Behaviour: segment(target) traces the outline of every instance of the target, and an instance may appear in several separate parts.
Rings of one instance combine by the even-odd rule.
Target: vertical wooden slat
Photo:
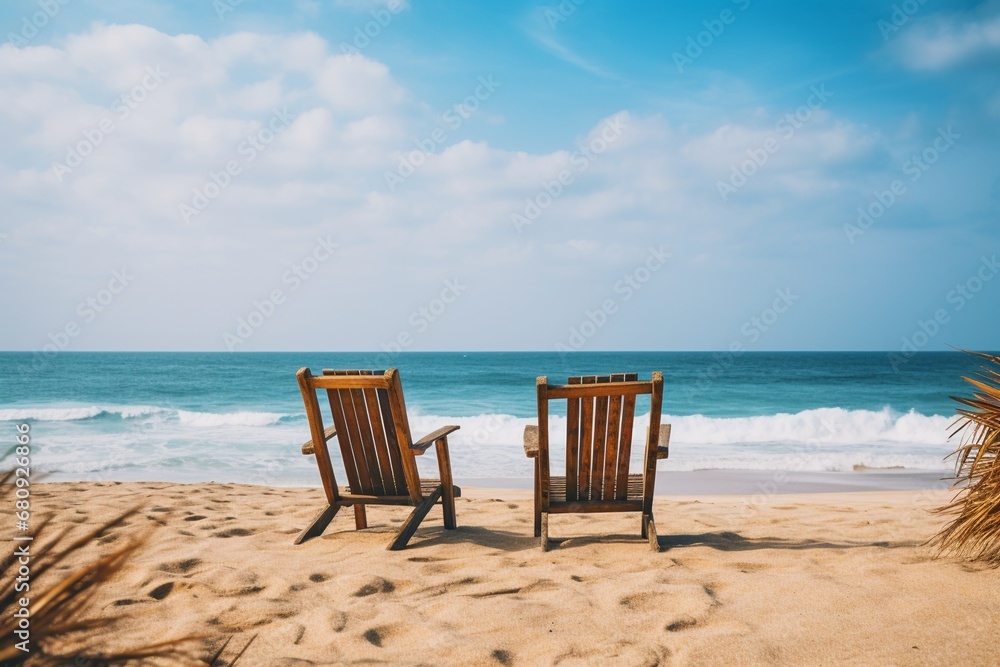
[[[580,467],[578,483],[580,500],[591,500],[591,464],[593,441],[593,429],[594,397],[583,397],[581,401],[581,418]],[[581,378],[581,384],[592,384],[596,382],[596,376],[585,376]]]
[[[351,435],[347,427],[346,419],[339,399],[339,390],[327,390],[328,399],[335,427],[347,478],[347,483],[353,493],[358,493],[353,489],[361,487],[354,456],[354,452],[351,440]]]
[[[352,484],[352,492],[358,494],[373,494],[373,487],[366,460],[363,446],[351,395],[351,390],[347,389],[331,390],[337,394],[345,424],[346,431],[357,470],[357,476],[359,490],[355,490]],[[337,372],[338,375],[347,375],[347,372]],[[340,431],[338,426],[338,436]]]
[[[622,408],[621,426],[619,442],[616,488],[615,499],[627,499],[627,485],[629,468],[636,396],[624,396]],[[625,381],[636,381],[639,376],[635,373],[625,374]]]
[[[605,474],[605,452],[609,398],[605,396],[598,396],[595,400],[592,465],[591,480],[591,498],[597,500],[603,499],[603,485]],[[596,379],[597,383],[610,383],[610,376],[598,376]]]
[[[567,501],[576,501],[579,497],[578,479],[579,471],[580,439],[580,399],[567,399],[567,425],[566,448],[566,495]],[[581,379],[577,377],[572,377],[567,381],[571,384],[580,384]]]
[[[390,398],[387,390],[380,389],[375,391],[382,416],[384,431],[397,495],[404,495],[408,493],[408,489],[405,471],[402,461],[400,447],[396,433],[396,426],[393,418]]]
[[[603,499],[615,499],[616,494],[618,442],[621,420],[622,396],[618,395],[610,398],[607,422],[606,448],[603,487]],[[611,382],[617,382],[624,381],[624,374],[616,374],[611,376]]]
[[[396,482],[392,469],[388,443],[382,421],[382,416],[376,390],[366,388],[363,392],[371,427],[381,475],[382,482],[386,492],[391,495],[405,493],[405,490],[397,491]]]
[[[354,412],[356,416],[358,431],[361,437],[362,448],[372,485],[373,491],[376,495],[385,495],[385,487],[383,483],[372,432],[372,428],[369,418],[363,390],[359,389],[351,389],[350,394]]]

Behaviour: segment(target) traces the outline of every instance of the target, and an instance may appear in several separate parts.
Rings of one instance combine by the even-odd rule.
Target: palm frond
[[[947,554],[1000,566],[1000,356],[977,352],[969,353],[987,361],[975,378],[963,377],[975,390],[970,397],[951,397],[962,406],[956,410],[958,416],[952,435],[962,433],[961,443],[949,457],[956,461],[955,484],[960,489],[952,501],[936,511],[954,518],[930,541],[937,547],[939,554]]]
[[[117,665],[143,663],[153,659],[166,659],[176,664],[205,664],[190,653],[191,643],[202,637],[191,637],[141,646],[116,652],[101,648],[117,618],[104,618],[94,615],[92,602],[102,587],[115,577],[149,538],[149,532],[139,533],[123,546],[67,575],[55,575],[56,570],[68,568],[82,550],[105,532],[119,526],[138,513],[139,508],[133,508],[76,539],[69,539],[74,526],[63,530],[46,540],[42,539],[51,525],[52,517],[44,518],[36,524],[30,548],[31,575],[30,616],[30,654],[18,649],[14,643],[19,619],[13,616],[21,595],[14,589],[19,563],[9,555],[0,565],[0,633],[6,640],[0,647],[0,665],[22,665],[30,658],[30,665],[81,664],[80,660],[92,665]],[[0,505],[13,502],[14,488],[10,482],[13,475],[11,471],[0,475]]]

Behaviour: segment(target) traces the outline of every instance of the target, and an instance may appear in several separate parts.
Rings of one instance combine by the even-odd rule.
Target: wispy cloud
[[[889,51],[897,60],[910,69],[921,71],[940,71],[969,63],[1000,59],[1000,8],[994,8],[987,13],[939,15],[925,19],[904,30],[897,40],[888,46]]]
[[[576,53],[560,41],[546,16],[546,11],[552,11],[544,7],[537,7],[528,13],[523,22],[523,31],[537,46],[559,59],[578,68],[596,76],[609,79],[619,79],[617,75]]]

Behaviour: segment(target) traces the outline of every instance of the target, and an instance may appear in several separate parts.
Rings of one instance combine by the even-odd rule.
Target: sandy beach
[[[69,527],[82,532],[138,503],[145,509],[125,527],[116,529],[79,553],[79,564],[109,551],[140,531],[150,530],[149,541],[124,571],[97,594],[96,611],[124,617],[111,643],[117,648],[186,635],[214,635],[197,647],[206,656],[232,636],[220,664],[226,664],[254,637],[238,664],[267,665],[591,665],[886,664],[897,665],[996,665],[995,647],[984,639],[1000,617],[1000,572],[949,560],[934,560],[924,542],[942,522],[928,510],[951,497],[946,491],[892,491],[770,496],[752,503],[750,496],[657,496],[655,507],[662,552],[655,555],[638,536],[638,518],[630,515],[558,516],[551,523],[554,549],[544,554],[531,534],[531,500],[527,491],[466,488],[457,506],[459,529],[445,534],[439,508],[431,512],[405,551],[384,550],[407,509],[369,508],[370,528],[356,533],[351,516],[338,516],[323,536],[296,547],[291,542],[322,502],[319,489],[261,487],[225,484],[115,483],[47,483],[34,486],[39,511],[55,514],[54,529]]]

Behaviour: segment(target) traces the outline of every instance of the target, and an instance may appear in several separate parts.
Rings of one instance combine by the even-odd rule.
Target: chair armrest
[[[524,450],[527,457],[532,458],[537,458],[539,451],[539,433],[537,425],[527,425],[524,430],[523,441]]]
[[[311,455],[315,453],[315,447],[313,441],[309,440],[302,445],[301,450],[303,455]],[[328,442],[332,437],[336,436],[336,430],[335,426],[329,426],[324,433],[324,442]]]
[[[658,434],[657,451],[657,459],[667,459],[669,455],[669,443],[671,431],[671,425],[667,424],[661,423]]]
[[[456,425],[449,425],[440,428],[427,435],[410,445],[410,449],[414,451],[418,455],[424,453],[432,445],[437,441],[445,437],[455,431],[459,430],[460,426]]]

